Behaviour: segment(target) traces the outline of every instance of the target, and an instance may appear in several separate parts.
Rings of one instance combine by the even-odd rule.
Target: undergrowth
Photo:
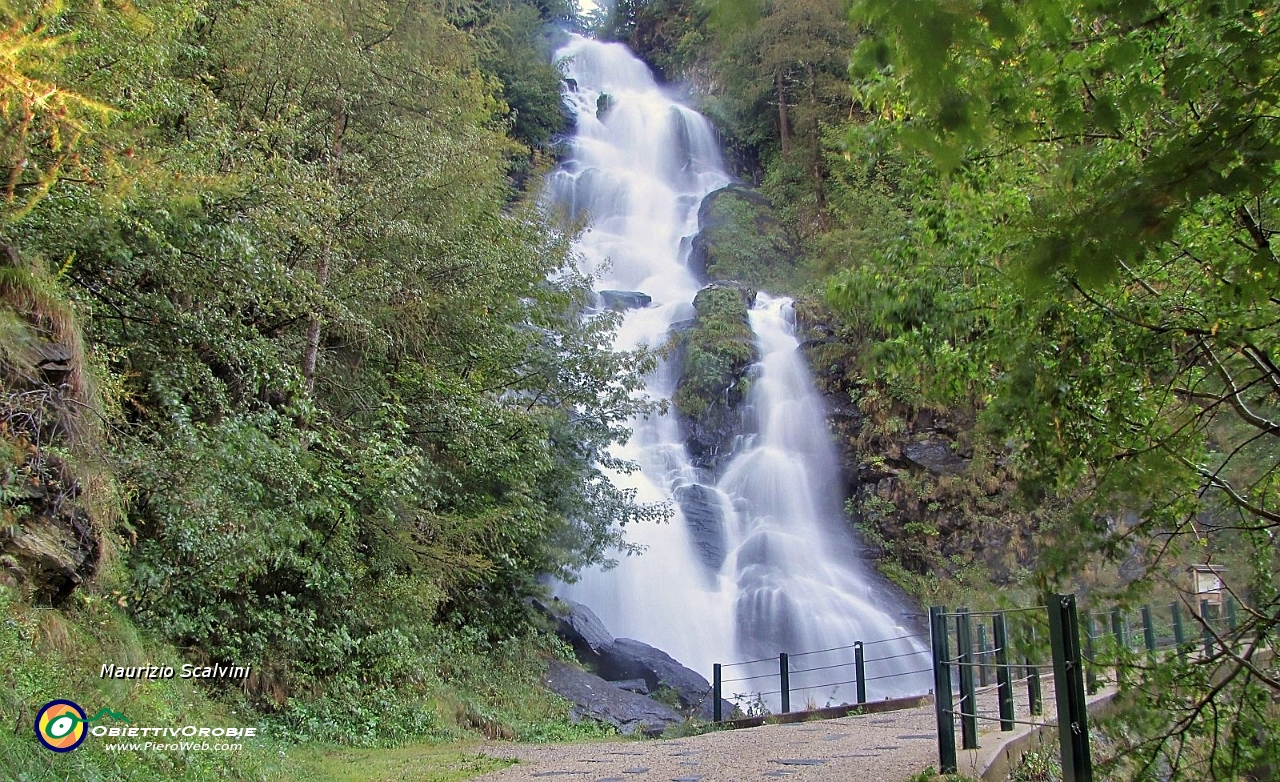
[[[102,664],[182,666],[180,653],[141,632],[111,596],[80,589],[62,609],[36,608],[17,599],[12,591],[0,586],[0,727],[0,757],[4,758],[2,779],[38,782],[70,779],[107,780],[276,780],[318,778],[316,769],[347,763],[355,775],[365,758],[383,754],[416,768],[414,779],[464,779],[502,765],[466,752],[469,745],[482,738],[544,743],[613,737],[615,730],[592,722],[572,723],[567,702],[541,688],[539,677],[548,655],[564,655],[558,641],[534,634],[487,646],[459,632],[440,637],[437,648],[406,651],[438,666],[423,670],[419,685],[399,692],[386,686],[362,692],[355,688],[313,700],[295,698],[275,714],[255,710],[237,689],[211,694],[188,679],[120,680],[99,678]],[[37,744],[32,727],[38,708],[52,699],[71,699],[91,715],[106,707],[125,716],[133,726],[257,726],[258,736],[240,740],[244,749],[228,752],[106,751],[107,739],[89,736],[75,752],[55,754]],[[427,774],[421,766],[440,766]]]

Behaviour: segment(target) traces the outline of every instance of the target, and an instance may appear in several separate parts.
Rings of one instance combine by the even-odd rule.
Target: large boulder
[[[651,693],[665,687],[673,691],[682,708],[695,716],[705,720],[713,719],[713,703],[710,683],[695,671],[686,667],[661,650],[642,642],[626,638],[619,638],[603,652],[599,668],[601,674],[607,679],[618,680],[641,678],[645,680]],[[733,705],[727,701],[722,701],[722,714],[731,714]]]
[[[586,606],[576,602],[559,598],[554,598],[549,601],[535,599],[531,602],[536,609],[550,619],[557,635],[573,647],[579,660],[591,665],[598,665],[604,650],[612,646],[615,639],[595,614]]]
[[[664,687],[674,692],[679,704],[691,715],[710,721],[713,715],[710,684],[698,673],[682,665],[668,654],[647,644],[627,638],[615,639],[588,606],[569,600],[554,597],[551,601],[532,600],[533,606],[551,619],[557,635],[572,645],[579,660],[597,671],[611,689],[628,690],[628,695],[648,699],[636,694],[640,689],[650,693]],[[583,698],[587,697],[581,685],[590,684],[590,680],[565,674],[557,678],[558,682],[577,682],[574,686]],[[722,700],[722,714],[731,714],[734,704]],[[555,689],[566,698],[586,708],[588,704]],[[636,703],[625,700],[620,702],[629,709],[639,708]],[[613,720],[595,717],[602,720],[623,728]],[[597,695],[601,692],[598,684],[591,692]]]
[[[608,309],[619,310],[648,308],[652,302],[652,297],[642,292],[635,291],[604,290],[597,292],[602,306]]]
[[[638,732],[645,735],[659,736],[669,727],[682,724],[685,718],[674,710],[648,697],[625,690],[599,677],[574,666],[558,661],[551,661],[543,680],[549,689],[574,704],[571,714],[576,719],[589,718],[613,725],[622,733],[628,735]]]
[[[752,188],[736,183],[708,194],[700,204],[698,215],[699,231],[693,241],[688,263],[692,271],[703,279],[734,279],[755,287],[780,292],[790,289],[801,251],[769,200]]]

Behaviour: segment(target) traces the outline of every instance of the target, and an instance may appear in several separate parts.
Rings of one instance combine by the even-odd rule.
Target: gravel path
[[[721,731],[680,739],[557,745],[488,745],[485,755],[518,759],[519,765],[478,778],[487,782],[521,782],[546,779],[578,779],[593,782],[740,782],[744,780],[785,778],[795,780],[903,780],[936,762],[936,732],[932,707],[897,712],[845,717],[832,720]]]
[[[585,780],[589,782],[738,782],[773,779],[856,782],[900,782],[937,763],[936,724],[933,705],[925,707],[827,720],[713,732],[687,738],[548,745],[490,743],[482,751],[492,757],[517,759],[518,765],[477,778],[486,782],[533,782],[537,780]],[[979,693],[979,714],[994,717],[998,714],[994,691]],[[997,722],[980,720],[980,743],[999,732]],[[1025,690],[1016,690],[1017,719],[1028,720]],[[1052,687],[1046,687],[1045,714],[1053,714]],[[962,753],[961,766],[969,766],[970,753]]]

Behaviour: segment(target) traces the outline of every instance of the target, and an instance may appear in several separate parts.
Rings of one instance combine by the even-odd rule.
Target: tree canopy
[[[74,361],[98,393],[70,411],[102,424],[96,442],[76,458],[111,476],[118,514],[93,517],[117,563],[96,588],[114,588],[138,624],[205,660],[253,666],[249,698],[303,726],[318,701],[340,714],[362,715],[392,687],[409,711],[429,655],[459,632],[482,647],[528,631],[526,598],[546,574],[565,577],[605,557],[625,523],[661,515],[612,485],[604,470],[627,469],[607,452],[646,403],[636,392],[651,357],[611,352],[615,316],[583,317],[591,282],[577,272],[568,237],[514,179],[539,173],[537,158],[562,127],[558,73],[551,65],[544,24],[555,10],[516,2],[451,7],[364,0],[109,3],[33,2],[0,5],[6,201],[2,211],[6,279],[44,280],[46,294],[74,314],[84,351]],[[26,288],[5,287],[6,315],[41,329]],[[87,504],[88,490],[66,484],[64,496]],[[28,509],[18,532],[42,522]],[[7,395],[25,393],[10,374]]]
[[[829,285],[831,302],[882,333],[885,371],[939,399],[976,398],[991,436],[1011,449],[1024,490],[1037,502],[1070,497],[1075,509],[1045,566],[1048,583],[1065,583],[1094,550],[1116,560],[1139,554],[1144,574],[1133,589],[1180,585],[1180,566],[1196,560],[1233,564],[1227,587],[1250,609],[1227,660],[1227,682],[1211,687],[1203,666],[1152,674],[1150,695],[1129,718],[1123,741],[1138,776],[1157,769],[1180,778],[1223,778],[1274,765],[1280,749],[1269,704],[1277,682],[1255,658],[1280,618],[1277,596],[1277,415],[1280,387],[1273,351],[1280,314],[1274,246],[1280,179],[1276,17],[1263,3],[1178,2],[1086,3],[1057,0],[935,4],[858,0],[852,18],[869,32],[853,52],[854,94],[875,118],[845,138],[844,153],[870,160],[898,160],[902,234],[876,242],[871,257],[850,259]],[[1199,740],[1220,728],[1220,741]]]

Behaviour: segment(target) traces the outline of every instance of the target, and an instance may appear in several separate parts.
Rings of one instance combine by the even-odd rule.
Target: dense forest
[[[849,475],[848,516],[885,574],[923,603],[1028,599],[1052,588],[1111,602],[1177,595],[1189,563],[1221,564],[1244,610],[1226,673],[1173,658],[1152,668],[1109,732],[1120,778],[1263,779],[1280,765],[1277,674],[1261,656],[1280,622],[1280,449],[1279,268],[1273,244],[1280,212],[1280,44],[1274,7],[1250,0],[895,2],[891,0],[623,0],[586,18],[552,0],[399,3],[382,0],[18,0],[0,3],[0,161],[7,172],[0,212],[0,500],[0,722],[0,751],[26,778],[298,778],[308,742],[379,745],[480,735],[538,741],[592,734],[537,685],[544,658],[569,655],[528,608],[540,582],[616,556],[626,524],[660,522],[668,510],[642,504],[606,478],[630,417],[663,402],[636,394],[659,356],[610,350],[617,313],[588,314],[593,294],[570,249],[577,226],[548,211],[538,194],[567,131],[553,41],[573,24],[627,43],[717,125],[746,198],[723,206],[719,275],[797,298],[807,357],[828,399]],[[272,738],[237,756],[173,760],[82,751],[56,758],[32,744],[29,726],[40,703],[72,693],[152,721],[209,718],[272,726]],[[157,662],[251,666],[243,686],[103,681],[99,665]],[[759,193],[768,200],[770,236],[736,227]],[[689,381],[674,402],[681,411],[703,404]],[[945,469],[915,455],[923,447],[945,453]]]
[[[1096,605],[1186,594],[1186,565],[1203,562],[1228,569],[1227,589],[1249,607],[1226,679],[1209,677],[1204,666],[1158,665],[1110,733],[1122,778],[1270,779],[1280,753],[1274,702],[1279,690],[1263,639],[1280,623],[1276,423],[1280,386],[1274,355],[1280,270],[1273,246],[1280,204],[1280,94],[1275,9],[1260,3],[904,2],[623,0],[603,29],[630,44],[669,80],[688,83],[700,106],[722,128],[739,173],[769,197],[804,254],[787,279],[814,337],[807,347],[855,472],[848,511],[885,572],[923,601],[989,604],[992,586],[1027,599],[1047,589],[1078,591]]]
[[[536,182],[564,120],[544,24],[562,9],[512,2],[444,5],[367,2],[181,2],[23,2],[3,5],[3,106],[5,187],[3,210],[4,525],[0,529],[0,572],[7,583],[0,706],[7,725],[29,725],[38,705],[59,693],[92,693],[136,720],[189,714],[195,693],[97,679],[99,665],[153,662],[156,656],[251,667],[244,687],[218,693],[229,707],[275,715],[292,735],[367,743],[464,730],[537,733],[559,712],[547,697],[500,700],[538,677],[534,662],[554,645],[533,630],[523,602],[541,575],[563,573],[604,556],[625,523],[655,516],[605,479],[606,449],[640,405],[631,394],[649,358],[610,352],[611,317],[580,318],[591,284],[574,270],[566,236],[536,203]],[[31,744],[28,732],[0,732],[3,754],[67,774]],[[121,760],[75,752],[79,770],[99,778]],[[167,779],[172,768],[127,769]]]

